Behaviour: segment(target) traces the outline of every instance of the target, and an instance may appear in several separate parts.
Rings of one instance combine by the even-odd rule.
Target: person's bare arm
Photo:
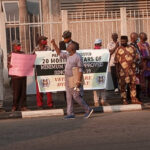
[[[56,44],[54,39],[52,39],[51,42],[58,56],[59,55],[60,55],[61,50],[58,48],[57,44]]]

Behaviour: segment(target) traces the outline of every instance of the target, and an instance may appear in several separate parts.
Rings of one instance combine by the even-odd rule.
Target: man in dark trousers
[[[71,39],[72,34],[69,30],[65,30],[67,31],[64,31],[62,36],[64,39],[64,40],[59,42],[59,49],[62,50],[66,50],[68,46],[70,43],[74,43],[76,47],[76,50],[79,50],[79,44]],[[64,97],[66,102],[66,92],[64,92]]]
[[[19,110],[24,111],[28,110],[26,106],[26,76],[22,77],[16,76],[11,76],[12,85],[13,95],[13,101],[12,112]],[[24,54],[23,50],[22,52],[21,49],[21,44],[18,40],[14,40],[12,43],[12,52],[15,53],[20,54]],[[11,60],[11,52],[8,56],[8,69],[14,67],[10,64]]]

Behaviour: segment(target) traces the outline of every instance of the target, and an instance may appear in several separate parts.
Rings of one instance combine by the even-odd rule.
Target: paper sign
[[[32,71],[34,71],[34,67],[33,66],[35,62],[36,56],[37,55],[28,54],[24,54],[12,53],[11,56],[11,61],[10,63],[12,67],[9,70],[9,75],[22,76],[33,76],[34,72]]]

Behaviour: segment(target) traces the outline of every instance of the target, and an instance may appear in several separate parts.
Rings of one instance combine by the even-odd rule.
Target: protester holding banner
[[[127,44],[128,42],[128,37],[126,36],[121,36],[121,46],[117,48],[115,59],[116,67],[118,75],[120,89],[122,101],[123,101],[123,104],[128,104],[126,94],[126,85],[128,84],[130,87],[130,91],[131,103],[134,104],[141,104],[141,103],[136,97],[136,63],[137,59],[136,50],[135,48]]]
[[[36,51],[50,51],[51,49],[47,44],[47,37],[44,36],[40,36],[38,40],[38,44],[36,48],[34,49],[33,53],[36,53]],[[43,93],[39,92],[39,87],[36,76],[36,69],[35,71],[36,85],[36,97],[38,109],[42,109],[43,107]],[[50,109],[51,108],[53,107],[52,94],[51,92],[48,92],[46,93],[47,97],[47,105]]]
[[[117,33],[113,33],[112,36],[112,41],[107,45],[107,49],[109,49],[110,55],[110,62],[109,62],[111,74],[113,82],[114,87],[114,91],[117,92],[119,92],[118,85],[118,81],[116,73],[116,67],[114,61],[115,56],[117,49],[119,46],[119,42],[117,41],[118,39],[118,34]]]
[[[13,76],[12,74],[11,79],[12,83],[13,95],[13,101],[12,112],[19,110],[24,111],[28,110],[26,106],[26,76]],[[9,69],[14,67],[16,67],[11,65],[11,54],[13,53],[21,54],[25,54],[23,53],[25,52],[21,51],[21,45],[19,41],[18,40],[14,40],[12,43],[12,53],[9,54],[8,57],[8,69]]]
[[[80,54],[76,53],[76,44],[73,42],[69,44],[66,50],[68,51],[66,52],[61,52],[61,51],[58,47],[55,42],[55,40],[52,40],[51,42],[55,49],[57,54],[58,55],[62,58],[66,58],[67,60],[67,62],[65,68],[65,84],[67,100],[67,117],[66,115],[65,119],[74,119],[75,117],[73,110],[73,102],[72,98],[80,105],[84,108],[85,112],[86,112],[84,117],[87,118],[89,118],[93,111],[94,110],[90,108],[83,99],[83,87],[82,83],[83,77],[83,62],[82,58]],[[70,87],[70,78],[74,77],[73,76],[73,70],[71,70],[75,67],[78,68],[77,83],[76,81],[75,87]]]
[[[94,104],[97,108],[100,104],[101,106],[108,105],[107,101],[106,103],[106,97],[105,90],[103,89],[100,90],[95,90],[93,91],[94,99]],[[96,39],[94,43],[94,49],[96,50],[100,50],[102,47],[102,40],[100,39]]]

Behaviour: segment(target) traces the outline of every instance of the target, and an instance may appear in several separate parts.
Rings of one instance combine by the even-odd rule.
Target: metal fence
[[[122,22],[126,23],[126,27],[127,34],[128,36],[133,32],[138,32],[136,33],[145,32],[148,34],[148,40],[150,43],[150,13],[148,10],[140,11],[135,10],[137,11],[132,11],[124,12],[126,17],[126,22],[125,22],[123,18],[121,18],[121,13],[117,12],[97,12],[99,11],[88,13],[78,13],[78,12],[67,15],[67,16],[63,16],[63,12],[62,15],[58,21],[54,21],[48,16],[42,22],[37,16],[33,16],[30,19],[31,22],[28,22],[20,23],[14,19],[14,21],[10,21],[6,22],[7,48],[9,53],[10,50],[11,52],[11,42],[15,39],[22,39],[21,36],[25,36],[24,47],[25,51],[30,52],[33,50],[37,43],[37,38],[41,35],[45,35],[48,37],[49,41],[49,45],[50,45],[50,41],[52,38],[56,39],[57,44],[62,38],[61,36],[64,29],[69,29],[72,33],[72,39],[80,43],[80,49],[88,49],[93,48],[95,39],[98,38],[102,39],[102,42],[103,48],[106,48],[108,43],[111,41],[111,34],[115,32],[120,36],[122,32],[121,29],[121,24]],[[25,35],[21,35],[19,31],[20,31],[21,26],[23,29],[24,27]],[[67,27],[64,28],[64,24],[67,24]],[[66,17],[65,21],[64,19]]]
[[[70,15],[69,29],[73,34],[73,39],[79,42],[80,44],[80,48],[85,49],[90,49],[94,47],[94,42],[96,38],[98,38],[102,39],[102,44],[104,48],[106,48],[108,43],[111,39],[111,34],[114,32],[118,33],[120,36],[120,24],[121,20],[120,18],[120,14],[116,12],[107,12],[103,13],[99,12],[92,12],[91,14],[85,13],[72,13],[71,17]]]
[[[23,46],[25,52],[31,53],[35,47],[36,47],[38,38],[40,35],[44,35],[48,37],[48,43],[50,46],[50,40],[53,38],[55,38],[56,42],[60,41],[61,39],[61,27],[62,22],[60,21],[55,22],[53,21],[49,21],[52,19],[48,17],[46,19],[48,20],[44,21],[40,21],[39,19],[36,19],[40,17],[33,16],[31,20],[33,21],[31,22],[27,22],[19,23],[18,21],[14,20],[15,21],[10,21],[6,22],[6,30],[7,48],[7,52],[13,51],[11,45],[12,41],[16,39],[21,40],[23,35],[25,39],[23,43],[23,41],[20,41],[24,44],[24,48]],[[24,35],[20,34],[20,29],[23,28],[24,32]]]
[[[150,42],[150,11],[146,10],[138,10],[138,11],[136,10],[134,11],[128,11],[127,14],[127,35],[129,36],[131,32],[136,32],[138,33],[143,32],[147,33],[148,39],[149,44]]]

